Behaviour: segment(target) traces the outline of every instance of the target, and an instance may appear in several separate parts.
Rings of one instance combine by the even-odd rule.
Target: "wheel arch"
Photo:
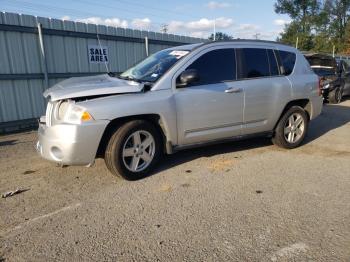
[[[303,108],[307,114],[308,118],[309,121],[312,113],[312,105],[309,99],[296,99],[298,100],[293,100],[287,103],[281,113],[274,127],[274,131],[277,126],[281,118],[282,118],[286,111],[287,111],[293,106],[299,106]]]
[[[134,115],[117,118],[112,120],[106,127],[103,134],[101,139],[97,150],[96,157],[98,157],[103,158],[107,145],[108,142],[116,130],[124,124],[131,121],[136,120],[145,120],[153,124],[161,134],[162,138],[161,140],[163,144],[162,145],[164,152],[167,152],[167,146],[166,131],[160,115],[156,114],[142,114],[138,115]]]

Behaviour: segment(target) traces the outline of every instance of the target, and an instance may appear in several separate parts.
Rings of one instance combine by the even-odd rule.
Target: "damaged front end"
[[[133,93],[142,92],[145,84],[130,80],[126,80],[111,76],[107,74],[102,75],[91,76],[85,77],[76,77],[68,79],[58,83],[52,87],[46,90],[43,94],[45,98],[50,98],[51,101],[55,101],[67,99],[89,98],[105,96],[117,94]]]
[[[71,78],[63,81],[55,85],[44,93],[44,96],[49,99],[45,116],[40,118],[38,134],[38,141],[36,145],[36,149],[42,157],[48,160],[53,161],[61,165],[91,165],[95,159],[98,146],[104,131],[110,121],[103,119],[95,119],[92,113],[80,102],[106,96],[121,94],[143,92],[144,84],[133,81],[119,79],[106,74],[97,76]]]
[[[41,156],[46,159],[57,163],[61,165],[82,165],[91,166],[94,162],[98,146],[104,131],[109,122],[108,120],[98,120],[93,118],[92,114],[85,108],[79,105],[74,100],[66,99],[68,100],[49,101],[47,106],[46,115],[40,118],[38,133],[38,141],[36,145],[36,149]]]
[[[341,79],[337,77],[332,75],[333,76],[322,76],[320,77],[320,81],[321,91],[324,98],[325,99],[327,100],[330,92],[331,92],[336,88],[341,85],[340,80]]]

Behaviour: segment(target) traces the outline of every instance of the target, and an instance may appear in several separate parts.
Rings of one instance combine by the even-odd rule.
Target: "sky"
[[[267,40],[275,40],[284,27],[291,20],[285,15],[279,15],[274,12],[274,4],[276,0],[220,0],[216,1],[204,0],[183,0],[171,1],[165,0],[161,1],[151,0],[58,0],[48,0],[44,1],[40,0],[0,0],[0,10],[3,12],[11,12],[69,20],[144,30],[155,31],[159,32],[161,28],[166,27],[169,33],[196,37],[207,38],[214,30],[224,32],[236,38],[252,39],[256,38]]]

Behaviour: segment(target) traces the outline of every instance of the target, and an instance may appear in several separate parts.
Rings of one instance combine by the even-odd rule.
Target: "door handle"
[[[239,93],[243,91],[243,89],[241,88],[236,88],[232,87],[227,89],[226,88],[225,93]]]

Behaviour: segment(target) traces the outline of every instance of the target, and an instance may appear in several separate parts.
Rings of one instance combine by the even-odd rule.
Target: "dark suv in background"
[[[314,72],[320,77],[320,82],[321,86],[322,94],[325,100],[331,103],[340,103],[344,95],[350,95],[350,66],[344,61],[340,59],[337,64],[336,59],[329,55],[317,53],[307,53],[303,55],[305,56]]]

